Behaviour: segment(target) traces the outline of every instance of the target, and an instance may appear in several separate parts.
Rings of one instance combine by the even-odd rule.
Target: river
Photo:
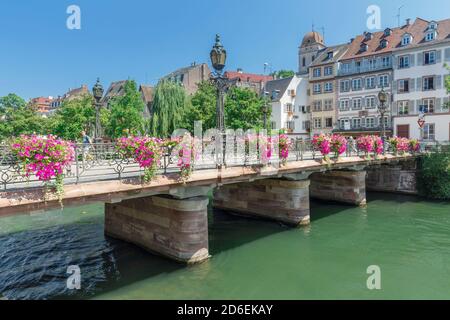
[[[187,267],[148,253],[132,245],[105,237],[103,233],[104,214],[102,204],[73,207],[32,215],[21,215],[0,218],[0,296],[11,299],[255,299],[450,299],[450,202],[430,202],[413,196],[369,193],[367,208],[361,208],[321,202],[311,202],[311,226],[293,229],[275,222],[251,219],[210,211],[209,218],[210,260],[201,264]],[[66,284],[69,265],[78,265],[81,272],[81,290],[68,290]],[[368,290],[366,283],[368,277],[367,268],[372,265],[380,266],[381,274],[381,290]]]

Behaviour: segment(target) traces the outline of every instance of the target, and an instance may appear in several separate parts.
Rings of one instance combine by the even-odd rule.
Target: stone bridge
[[[366,160],[359,156],[347,156],[330,163],[325,163],[320,159],[301,160],[297,158],[280,167],[255,165],[208,169],[194,171],[187,183],[180,182],[178,174],[167,172],[158,176],[149,183],[143,185],[139,177],[131,177],[119,180],[89,181],[65,185],[64,205],[78,205],[93,202],[105,202],[105,233],[109,236],[133,243],[150,251],[184,263],[198,263],[208,258],[208,226],[207,211],[208,205],[233,213],[255,216],[278,221],[295,227],[310,224],[310,197],[328,201],[334,201],[358,206],[366,204],[366,190],[390,192],[416,193],[416,157],[411,155],[397,156],[387,154],[376,160]],[[54,198],[44,201],[44,189],[40,187],[24,187],[0,192],[0,215],[41,211],[59,206],[58,200]],[[213,201],[209,203],[211,192]]]

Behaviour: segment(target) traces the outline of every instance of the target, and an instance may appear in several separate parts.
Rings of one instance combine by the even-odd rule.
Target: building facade
[[[394,109],[393,122],[395,135],[411,138],[422,139],[426,141],[450,141],[450,114],[448,106],[449,100],[449,95],[445,87],[445,78],[450,72],[444,67],[444,63],[450,64],[450,19],[439,21],[428,21],[418,18],[411,24],[407,23],[402,29],[403,33],[394,54]],[[420,113],[424,113],[425,123],[422,130],[418,123]]]
[[[264,75],[248,73],[244,73],[241,68],[236,71],[227,71],[223,74],[226,78],[232,81],[239,87],[243,88],[247,88],[257,93],[257,94],[261,94],[267,82],[273,80],[273,77],[268,75]]]
[[[191,95],[195,93],[198,88],[198,84],[203,81],[209,80],[211,72],[207,64],[205,63],[197,64],[194,62],[188,67],[181,68],[165,76],[161,80],[173,81],[180,84],[186,89],[187,94]]]
[[[307,76],[297,76],[269,81],[267,82],[264,90],[271,102],[271,127],[275,130],[283,129],[290,137],[305,138],[309,138],[310,134],[310,121],[307,103],[308,103],[307,91],[308,87],[308,80]]]
[[[32,98],[29,102],[29,107],[31,108],[36,112],[43,116],[47,116],[50,110],[50,106],[53,99],[54,98],[50,96],[48,97],[42,97]]]
[[[311,135],[323,133],[331,133],[337,123],[337,83],[336,78],[338,70],[338,61],[347,52],[348,45],[343,45],[333,46],[322,50],[309,67],[309,80],[308,93],[311,116]]]

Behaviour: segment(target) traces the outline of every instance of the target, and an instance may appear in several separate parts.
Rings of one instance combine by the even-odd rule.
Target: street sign
[[[425,120],[421,119],[420,118],[417,122],[420,128],[423,128],[425,123]]]

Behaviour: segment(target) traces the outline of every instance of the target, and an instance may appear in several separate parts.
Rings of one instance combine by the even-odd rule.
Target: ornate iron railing
[[[100,144],[93,144],[88,147],[79,144],[75,145],[75,160],[64,172],[64,184],[72,184],[86,182],[110,180],[122,180],[142,176],[144,171],[133,159],[125,157],[119,153],[113,143],[104,143]],[[43,182],[39,181],[35,176],[24,177],[20,165],[8,146],[0,146],[0,188],[5,191],[42,186]],[[320,152],[314,148],[310,140],[296,139],[291,144],[287,161],[297,161],[321,159],[323,158]],[[254,166],[266,164],[263,160],[258,149],[255,154],[238,154],[236,146],[233,151],[226,154],[226,167],[241,166]],[[159,166],[158,174],[177,173],[179,169],[176,162],[177,158],[171,147],[165,147]],[[222,158],[201,153],[194,166],[195,170],[204,170],[217,168],[216,158]],[[347,150],[343,157],[362,156],[364,153],[357,149],[355,140],[349,140]],[[267,163],[273,165],[281,163],[275,152]],[[424,145],[423,150],[432,148],[432,144],[427,144],[426,149]],[[203,149],[212,142],[204,142]],[[392,153],[388,148],[387,152]]]

